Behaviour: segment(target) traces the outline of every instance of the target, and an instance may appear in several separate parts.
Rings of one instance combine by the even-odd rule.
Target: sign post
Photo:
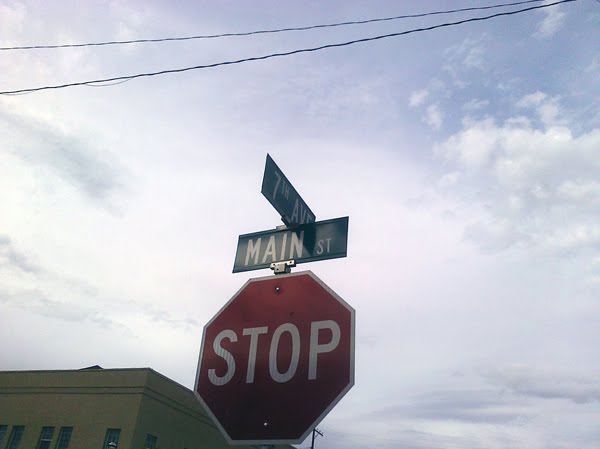
[[[316,426],[350,389],[354,383],[355,310],[310,271],[290,274],[290,268],[300,263],[346,257],[349,217],[344,217],[316,222],[314,214],[270,156],[267,154],[261,192],[279,213],[285,226],[239,236],[233,269],[233,273],[268,268],[272,268],[277,275],[261,278],[250,279],[204,327],[195,383],[194,393],[229,443],[255,445],[262,449],[273,449],[275,444],[300,444],[312,430],[314,441]]]

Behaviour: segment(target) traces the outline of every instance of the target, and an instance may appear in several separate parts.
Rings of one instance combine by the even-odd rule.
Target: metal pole
[[[323,436],[323,433],[319,430],[316,428],[314,428],[312,432],[312,438],[311,449],[314,449],[314,445],[315,439],[317,435]]]

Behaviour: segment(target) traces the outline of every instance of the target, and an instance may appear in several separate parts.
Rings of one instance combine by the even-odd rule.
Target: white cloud
[[[526,236],[522,235],[516,227],[507,219],[500,219],[495,221],[490,221],[486,223],[480,222],[475,223],[466,227],[464,234],[465,239],[474,243],[484,252],[495,252],[506,249],[516,244],[519,240],[523,240]]]
[[[564,120],[560,120],[560,115],[559,98],[550,98],[544,93],[538,91],[523,97],[515,104],[518,108],[533,108],[536,112],[539,118],[544,125],[547,126],[564,123]]]
[[[135,8],[123,1],[117,0],[113,0],[108,4],[111,15],[119,18],[117,25],[117,33],[116,38],[120,40],[126,40],[138,38],[140,35],[140,31],[149,20],[151,20],[152,15],[147,12],[148,5],[141,8]]]
[[[497,89],[501,91],[505,94],[509,92],[511,92],[519,87],[519,85],[524,81],[518,78],[513,78],[511,79],[503,79],[497,82],[496,87],[495,85],[496,89]]]
[[[558,104],[556,100],[552,100],[541,105],[538,109],[538,113],[542,122],[547,126],[560,123],[564,123],[564,121],[560,120],[560,110]]]
[[[463,110],[470,111],[477,111],[483,109],[487,106],[489,105],[489,100],[484,100],[472,99],[467,102],[463,104]]]
[[[47,298],[44,292],[33,289],[14,292],[0,291],[0,303],[4,303],[49,318],[77,322],[88,321],[104,327],[113,324],[103,313],[88,306],[79,304],[74,302],[58,301]]]
[[[546,39],[553,36],[555,34],[562,28],[564,22],[565,14],[560,10],[558,5],[544,9],[545,18],[538,23],[536,30],[533,36],[540,39]]]
[[[424,119],[427,124],[436,130],[440,129],[443,123],[443,115],[440,109],[438,104],[433,104],[428,106],[426,110],[426,115]]]
[[[584,70],[589,73],[598,73],[600,70],[600,56],[596,55],[592,60],[591,62]]]
[[[529,128],[532,126],[532,122],[529,117],[521,116],[517,116],[513,117],[509,117],[509,118],[505,120],[505,126],[509,127],[520,127]]]
[[[575,250],[584,249],[592,247],[600,249],[600,225],[595,224],[577,223],[573,223],[565,227],[557,227],[551,230],[549,234],[545,236],[545,244],[550,247],[569,252]]]
[[[472,71],[484,72],[486,68],[485,56],[486,54],[486,42],[487,38],[486,34],[482,34],[478,39],[468,37],[458,44],[453,45],[445,49],[444,53],[446,62],[442,68],[450,77],[454,86],[460,89],[465,89],[471,85],[472,81]]]
[[[457,64],[463,68],[483,70],[485,66],[485,62],[484,59],[486,51],[485,43],[488,37],[484,34],[477,39],[467,37],[459,44],[454,45],[446,49],[445,53],[447,57],[454,65]]]
[[[428,90],[424,89],[420,89],[422,90],[415,91],[411,93],[409,103],[410,107],[415,107],[419,106],[423,104],[427,98],[429,94]]]
[[[497,389],[487,388],[472,388],[450,389],[441,391],[437,390],[414,398],[401,405],[379,409],[369,414],[371,418],[396,421],[400,419],[417,419],[425,421],[448,421],[458,423],[468,423],[481,422],[501,424],[515,420],[524,413],[520,406],[510,399],[499,394]]]
[[[534,92],[536,93],[529,94],[522,97],[516,104],[517,107],[526,108],[535,106],[539,106],[547,97],[545,93],[538,91]]]
[[[15,42],[6,41],[5,39],[20,34],[22,30],[26,15],[26,8],[21,2],[15,2],[11,4],[13,5],[4,3],[0,5],[0,28],[2,31],[2,38],[0,38],[0,43],[8,45],[15,45]]]
[[[600,128],[580,135],[575,135],[568,126],[553,124],[559,109],[558,101],[540,92],[519,99],[516,106],[520,108],[532,107],[542,120],[537,128],[525,116],[510,118],[499,124],[491,118],[478,121],[465,121],[461,131],[451,136],[439,146],[437,151],[462,171],[462,187],[483,182],[486,187],[478,187],[480,201],[487,217],[473,224],[465,230],[465,236],[486,251],[499,250],[523,243],[558,252],[578,250],[591,246],[600,248],[600,227],[594,223],[600,220],[600,184],[597,180],[600,164],[597,151],[600,146]]]
[[[459,181],[461,176],[459,172],[455,171],[454,172],[448,173],[443,175],[438,181],[437,185],[442,189],[444,189],[452,187],[456,185]]]
[[[27,165],[42,167],[62,179],[68,182],[93,199],[102,201],[106,200],[116,191],[121,189],[124,185],[114,154],[107,149],[98,150],[96,144],[91,142],[89,138],[83,138],[65,129],[63,125],[58,125],[38,114],[18,112],[16,108],[7,107],[5,103],[0,103],[0,129],[9,142],[0,150],[20,158]]]
[[[498,142],[497,135],[491,131],[495,129],[495,125],[492,119],[486,119],[478,122],[466,123],[463,131],[450,137],[438,150],[445,154],[449,159],[459,162],[460,166],[468,170],[480,169],[489,163],[490,158],[496,147]]]
[[[600,382],[598,376],[591,373],[584,375],[574,372],[574,369],[565,368],[561,369],[552,369],[520,365],[515,365],[493,369],[484,376],[496,384],[507,388],[520,395],[544,399],[566,399],[577,403],[600,402]]]
[[[578,180],[567,180],[557,187],[557,193],[559,197],[569,200],[580,200],[584,199],[591,200],[597,200],[600,196],[600,182],[596,181],[589,181],[585,182]]]
[[[31,261],[29,257],[16,249],[10,238],[6,236],[0,235],[0,269],[4,266],[13,267],[28,273],[36,273],[40,271],[40,269],[36,264]]]

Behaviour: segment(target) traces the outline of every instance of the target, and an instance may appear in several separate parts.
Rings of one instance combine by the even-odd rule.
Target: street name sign
[[[267,154],[261,192],[273,206],[281,216],[282,220],[286,226],[291,226],[315,222],[315,215],[301,197],[271,157]]]
[[[300,444],[354,384],[355,310],[310,271],[301,272],[250,279],[204,327],[195,383],[194,392],[230,444],[262,445],[267,444]]]
[[[298,263],[346,257],[347,253],[348,225],[349,217],[340,218],[299,225],[292,228],[270,230],[241,235],[239,236],[233,271],[238,272],[269,268],[272,263],[293,260]]]

